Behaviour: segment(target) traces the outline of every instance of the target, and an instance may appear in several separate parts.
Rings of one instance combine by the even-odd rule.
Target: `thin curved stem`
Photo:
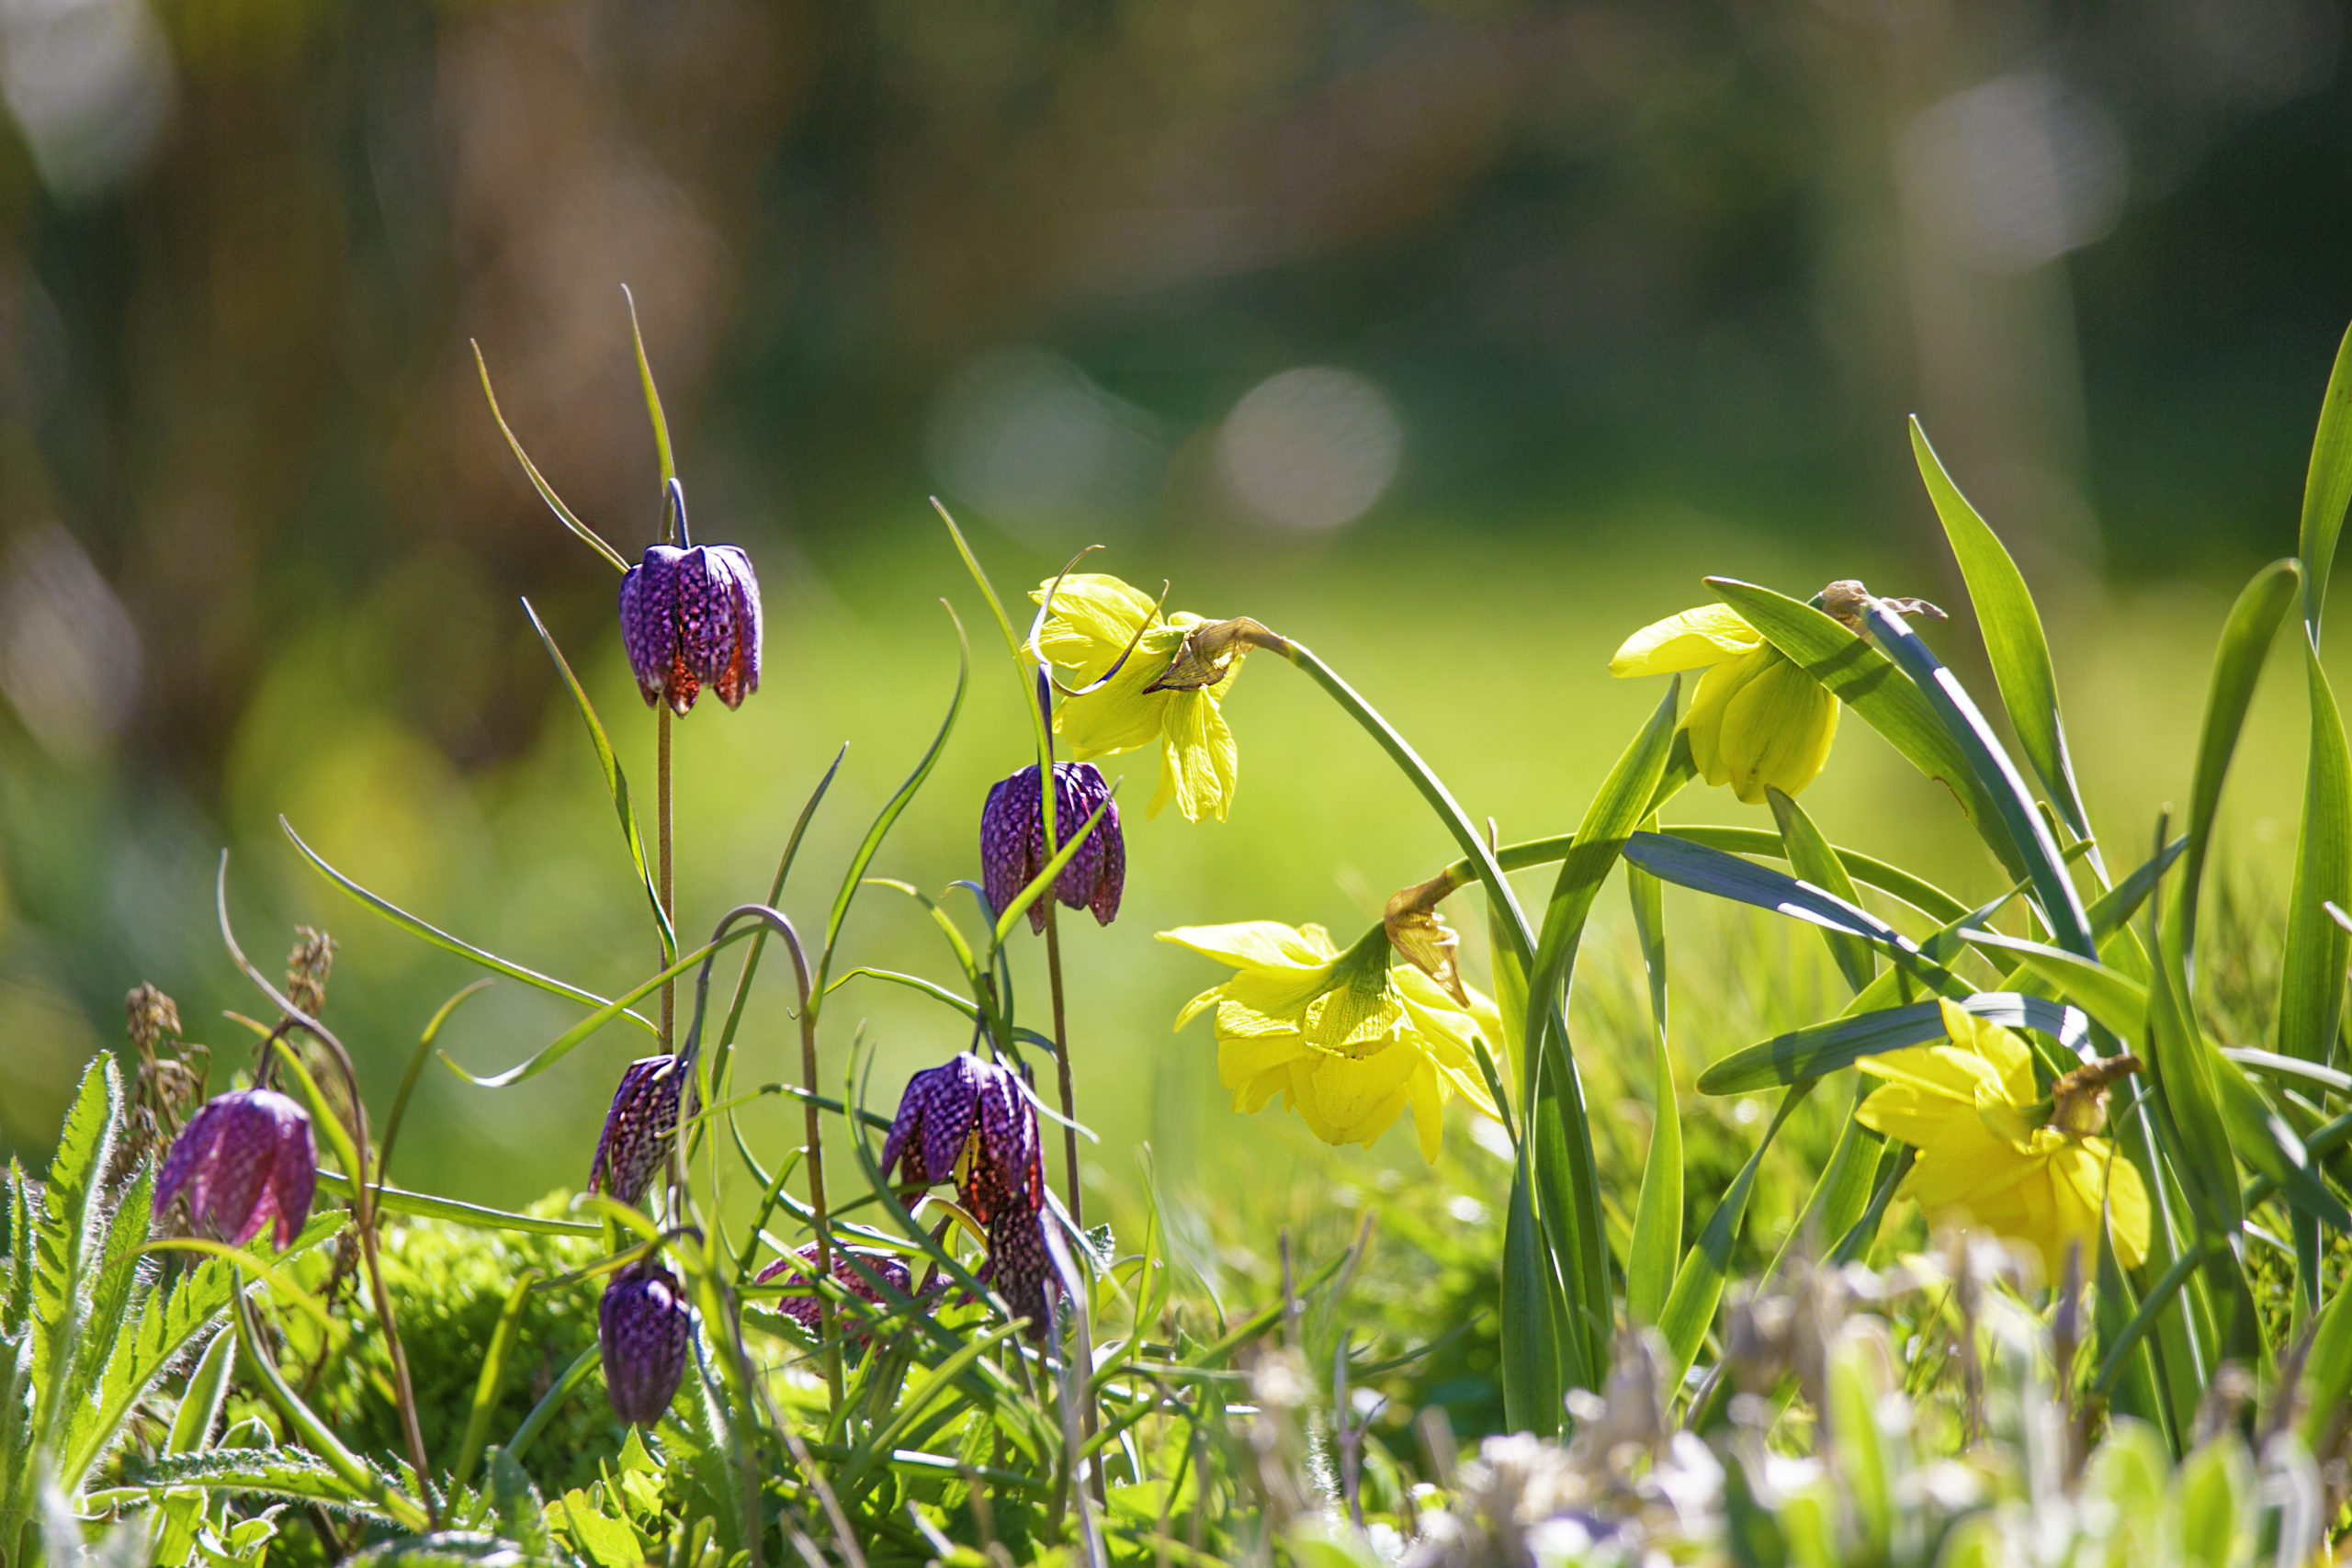
[[[216,882],[216,903],[221,933],[233,963],[279,1010],[285,1021],[306,1031],[325,1048],[343,1080],[354,1122],[355,1170],[351,1172],[352,1204],[359,1244],[373,1301],[392,1364],[396,1395],[407,1447],[430,1521],[437,1528],[438,1513],[430,1486],[430,1472],[404,1346],[397,1328],[393,1306],[382,1278],[377,1235],[377,1184],[368,1179],[369,1134],[366,1110],[350,1055],[334,1032],[280,992],[246,956],[233,935],[226,903],[227,851],[223,850]]]
[[[714,931],[714,943],[742,919],[758,919],[781,938],[792,960],[797,992],[802,1061],[808,1192],[820,1277],[831,1279],[832,1259],[824,1180],[820,1111],[815,1100],[818,1076],[815,1010],[812,1006],[813,977],[804,947],[789,917],[771,907],[757,903],[741,905],[727,912]],[[681,1068],[690,1078],[699,1046],[717,950],[715,946],[697,972],[695,1006],[682,1055]],[[827,1382],[833,1408],[839,1409],[843,1397],[843,1375],[831,1301],[820,1294],[819,1303]],[[673,1152],[682,1173],[685,1151],[685,1127],[682,1121]]]
[[[1277,650],[1313,679],[1374,739],[1412,782],[1455,838],[1490,898],[1509,917],[1502,925],[1523,965],[1532,965],[1536,946],[1534,934],[1491,848],[1446,786],[1411,746],[1366,700],[1306,647],[1293,639],[1285,639]]]

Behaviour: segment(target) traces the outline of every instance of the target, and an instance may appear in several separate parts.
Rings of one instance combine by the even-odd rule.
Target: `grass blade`
[[[602,1010],[616,1008],[607,998],[512,962],[467,942],[403,910],[342,874],[311,849],[281,814],[279,825],[298,852],[326,877],[394,925],[430,944],[536,988]],[[626,1017],[650,1034],[660,1032],[652,1022],[623,1006],[611,1012],[610,1017]]]
[[[967,688],[969,670],[969,645],[953,608],[942,601],[956,634],[959,656],[958,676],[948,707],[933,740],[897,792],[886,803],[852,856],[828,917],[821,957],[809,1005],[818,1007],[828,989],[825,980],[838,940],[852,903],[883,840],[931,774],[954,728]]]
[[[648,359],[632,292],[625,283],[622,288],[630,320],[637,367],[655,443],[661,479],[665,491],[676,476],[673,449],[668,424]]]
[[[1915,459],[1967,586],[1996,685],[2024,755],[2056,809],[2078,839],[2092,836],[2068,750],[2046,635],[2029,587],[2006,547],[1950,478],[1915,414],[1908,423]]]
[[[2352,937],[2328,915],[2324,905],[2352,906],[2352,765],[2341,717],[2315,649],[2307,643],[2304,649],[2310,713],[2309,756],[2290,899],[2277,1010],[2278,1051],[2310,1060],[2324,1060],[2332,1054],[2338,1030],[2346,961]]]
[[[1717,1204],[1695,1246],[1682,1260],[1657,1326],[1668,1349],[1668,1361],[1661,1371],[1661,1387],[1679,1388],[1695,1359],[1720,1300],[1730,1263],[1730,1255],[1763,1157],[1790,1115],[1803,1103],[1819,1079],[1803,1079],[1788,1089],[1757,1147]]]
[[[2014,878],[2027,874],[2028,860],[1970,761],[1917,686],[1902,676],[1885,654],[1821,611],[1770,590],[1732,579],[1705,579],[1759,633],[1839,697],[1926,775],[1951,789],[1962,812]]]
[[[2297,551],[2303,567],[2303,600],[2307,638],[2317,646],[2324,599],[2341,526],[2352,497],[2352,330],[2348,330],[2339,344],[2324,400],[2309,462]]]
[[[1683,1191],[1680,1125],[1668,1042],[1668,999],[1662,885],[1655,876],[1628,864],[1627,886],[1648,981],[1651,1003],[1653,1124],[1634,1223],[1626,1271],[1627,1314],[1635,1325],[1656,1325],[1670,1290],[1674,1261],[1680,1257]]]
[[[671,918],[664,908],[648,863],[641,835],[634,815],[629,788],[606,732],[580,681],[526,597],[521,601],[536,633],[554,663],[583,720],[618,818],[624,843],[652,912],[664,961],[675,958],[676,938]]]
[[[1697,1081],[1698,1091],[1712,1096],[1739,1095],[1818,1077],[1850,1066],[1858,1060],[1939,1038],[1945,1033],[1939,1001],[1933,1000],[1827,1021],[1735,1051],[1709,1066]],[[2088,1037],[2088,1020],[2082,1010],[2036,997],[2011,992],[1984,992],[1958,999],[1964,1010],[2007,1029],[2032,1029],[2059,1041],[2064,1049],[2075,1053]]]
[[[1796,875],[1859,908],[1859,894],[1842,864],[1809,817],[1794,800],[1778,789],[1767,787],[1768,799],[1779,825],[1784,857]],[[1821,932],[1833,958],[1852,990],[1859,993],[1876,976],[1876,959],[1869,941],[1824,926]]]
[[[616,570],[626,573],[630,564],[622,555],[574,514],[553,490],[521,446],[500,410],[479,344],[471,343],[485,396],[502,435],[542,500],[568,529],[596,551]]]
[[[1971,988],[1925,954],[1918,943],[1851,902],[1788,875],[1689,840],[1658,833],[1636,832],[1625,842],[1624,858],[1667,881],[1707,894],[1783,914],[1881,946],[1910,976],[1939,993],[1960,995]]]
[[[1971,764],[2006,825],[2009,838],[2026,857],[2026,868],[2046,920],[2061,947],[2088,959],[2097,956],[2086,912],[2053,838],[2018,771],[1967,692],[1900,617],[1880,601],[1872,600],[1864,612],[1879,642],[1922,692]]]
[[[458,1455],[452,1472],[451,1490],[462,1489],[468,1483],[489,1436],[489,1421],[495,1408],[505,1365],[513,1348],[522,1313],[539,1277],[537,1268],[526,1268],[512,1285],[483,1356]]]
[[[522,1063],[502,1072],[485,1077],[476,1076],[455,1062],[446,1052],[439,1054],[444,1064],[461,1079],[477,1088],[500,1089],[528,1079],[551,1066],[572,1049],[620,1016],[638,1016],[628,1011],[628,1005],[658,991],[663,984],[695,969],[711,953],[750,936],[750,927],[734,929],[718,940],[686,953],[628,992],[586,1016]]]
[[[2273,561],[2254,575],[2233,604],[2216,649],[2201,729],[2186,836],[2187,857],[2174,917],[2176,933],[2184,953],[2193,953],[2198,896],[2222,790],[2261,672],[2278,626],[2294,599],[2301,569],[2295,560]]]
[[[1530,975],[1524,1038],[1535,1046],[1522,1065],[1525,1147],[1535,1151],[1532,1166],[1538,1213],[1570,1297],[1569,1339],[1563,1345],[1562,1375],[1575,1386],[1593,1387],[1605,1366],[1613,1317],[1602,1204],[1583,1093],[1565,1033],[1565,1003],[1583,929],[1599,890],[1651,807],[1675,736],[1679,676],[1589,804],[1548,900]]]

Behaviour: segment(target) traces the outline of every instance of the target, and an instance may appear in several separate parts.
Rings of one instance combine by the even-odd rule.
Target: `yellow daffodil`
[[[2139,1171],[2101,1137],[2088,1135],[2101,1122],[2104,1079],[2094,1077],[2078,1091],[2063,1079],[2054,1103],[2039,1100],[2027,1046],[2017,1035],[1948,1001],[1941,1002],[1947,1039],[1860,1061],[1861,1072],[1883,1080],[1856,1112],[1863,1125],[1916,1146],[1918,1157],[1897,1194],[1915,1199],[1932,1216],[1953,1216],[2038,1249],[2052,1282],[2059,1279],[2070,1244],[2081,1244],[2086,1272],[2095,1267],[2103,1204],[2117,1260],[2128,1269],[2144,1262],[2150,1237],[2150,1202]]]
[[[1188,822],[1207,815],[1224,820],[1238,782],[1238,748],[1218,706],[1237,675],[1248,639],[1228,636],[1204,650],[1195,632],[1244,624],[1211,623],[1187,612],[1160,616],[1151,597],[1114,576],[1074,573],[1039,585],[1031,597],[1041,604],[1052,594],[1052,611],[1038,632],[1035,650],[1045,661],[1073,672],[1081,694],[1065,698],[1055,716],[1055,731],[1073,761],[1157,745],[1163,758],[1159,783],[1146,813],[1155,817],[1171,799]]]
[[[1730,784],[1744,803],[1761,804],[1770,786],[1793,796],[1816,776],[1827,761],[1842,705],[1819,682],[1770,645],[1727,604],[1716,604],[1693,609],[1646,626],[1625,640],[1611,661],[1611,674],[1622,678],[1703,669],[1684,723],[1697,771],[1712,785]]]
[[[1220,1081],[1233,1094],[1236,1111],[1259,1111],[1276,1092],[1326,1143],[1370,1145],[1410,1107],[1424,1159],[1434,1161],[1441,1143],[1443,1105],[1458,1092],[1488,1116],[1497,1114],[1470,1045],[1474,1032],[1494,1046],[1502,1039],[1494,1003],[1465,987],[1466,1010],[1418,967],[1389,964],[1385,933],[1378,927],[1343,953],[1323,928],[1260,921],[1163,931],[1159,937],[1235,967],[1234,976],[1187,1002],[1176,1022],[1180,1030],[1200,1012],[1214,1008]]]

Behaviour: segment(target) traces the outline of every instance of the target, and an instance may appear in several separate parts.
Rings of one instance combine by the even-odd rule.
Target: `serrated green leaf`
[[[2047,795],[2077,838],[2090,838],[2090,829],[2066,742],[2053,669],[2042,624],[2029,587],[2006,547],[1947,474],[1916,415],[1908,422],[1915,459],[1968,588],[1996,685],[2023,753]]]
[[[278,1497],[322,1506],[342,1514],[390,1522],[372,1498],[356,1491],[322,1461],[295,1448],[216,1450],[207,1453],[166,1458],[134,1468],[131,1485],[92,1495],[94,1502],[146,1493],[153,1495],[168,1489],[193,1486],[213,1491]]]
[[[104,1243],[101,1182],[120,1126],[122,1096],[119,1073],[111,1055],[99,1055],[85,1067],[44,1185],[40,1216],[32,1230],[33,1268],[32,1314],[37,1348],[32,1378],[35,1404],[30,1444],[37,1450],[56,1445],[74,1359],[86,1321],[95,1272],[94,1255]]]

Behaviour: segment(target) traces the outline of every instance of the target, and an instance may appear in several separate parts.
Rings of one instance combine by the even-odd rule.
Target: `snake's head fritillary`
[[[173,1145],[158,1175],[153,1210],[160,1218],[185,1191],[192,1231],[240,1247],[269,1226],[277,1247],[288,1246],[307,1221],[315,1188],[316,1155],[309,1115],[292,1099],[270,1089],[246,1089],[219,1095],[200,1108]]]
[[[619,594],[619,612],[626,652],[648,705],[662,700],[683,717],[707,685],[731,709],[758,688],[763,626],[759,585],[748,557],[736,546],[654,546],[624,575]]]

